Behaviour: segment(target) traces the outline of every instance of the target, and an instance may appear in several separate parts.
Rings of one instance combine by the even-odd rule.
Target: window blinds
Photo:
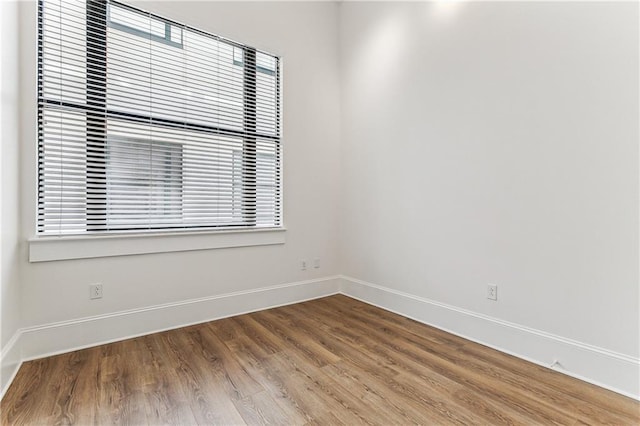
[[[40,0],[39,4],[38,109],[39,116],[38,234],[55,235],[154,230],[244,227],[273,227],[281,225],[280,66],[278,57],[254,49],[139,10],[115,1]]]

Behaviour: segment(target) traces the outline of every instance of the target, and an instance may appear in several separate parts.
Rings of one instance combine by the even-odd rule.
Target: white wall
[[[282,302],[285,292],[293,300],[339,288],[321,284],[335,274],[345,273],[342,292],[384,305],[386,296],[406,295],[386,307],[429,321],[451,313],[446,327],[482,342],[485,324],[499,324],[512,330],[514,352],[526,356],[528,348],[541,345],[539,361],[557,356],[535,338],[563,339],[569,348],[602,355],[605,367],[613,357],[637,370],[639,353],[638,226],[638,4],[628,3],[431,3],[193,2],[139,1],[139,7],[283,56],[284,68],[284,169],[286,244],[280,245],[35,263],[28,263],[26,240],[35,234],[36,162],[35,2],[20,2],[20,148],[16,147],[18,128],[2,129],[2,346],[17,327],[22,327],[22,357],[78,346],[96,334],[117,338],[154,329],[163,315],[166,327],[198,317],[230,314],[238,307]],[[599,379],[591,358],[583,359],[584,377],[639,396],[638,383],[614,377]],[[15,78],[3,76],[3,121],[14,122]],[[5,18],[2,26],[3,74],[16,51],[6,37],[16,23]],[[88,301],[88,283],[104,283],[104,299]],[[299,260],[321,258],[321,269],[299,270]],[[487,282],[499,284],[499,302],[485,299]],[[251,294],[257,288],[302,281],[306,284]],[[630,376],[624,369],[609,368],[614,374]],[[175,304],[203,297],[203,303]],[[111,315],[131,308],[137,314]],[[9,109],[4,108],[5,93],[10,93]],[[172,308],[143,309],[169,303]]]
[[[0,8],[0,324],[0,350],[2,354],[0,366],[0,390],[8,382],[19,361],[19,355],[9,350],[9,343],[20,325],[20,291],[17,260],[19,243],[18,233],[19,223],[17,207],[19,203],[18,180],[18,87],[17,82],[18,78],[17,3],[8,1],[0,1]]]
[[[92,316],[328,276],[337,274],[337,194],[339,163],[339,95],[337,59],[337,5],[332,3],[158,2],[141,1],[139,7],[216,34],[258,47],[282,56],[284,65],[284,212],[287,244],[279,245],[35,263],[28,263],[26,251],[21,252],[23,328]],[[24,101],[22,121],[23,136],[22,141],[23,167],[19,189],[24,195],[21,210],[23,221],[20,236],[22,242],[34,235],[36,187],[36,68],[36,8],[34,2],[21,3],[22,94]],[[104,287],[104,299],[89,301],[88,284],[100,281]],[[299,259],[310,260],[318,257],[322,267],[300,271]],[[210,312],[213,319],[219,312]]]
[[[639,341],[638,140],[638,3],[577,2],[381,3],[341,3],[342,161],[342,273],[359,280],[628,356],[638,372]],[[486,299],[487,282],[499,285],[497,303]]]

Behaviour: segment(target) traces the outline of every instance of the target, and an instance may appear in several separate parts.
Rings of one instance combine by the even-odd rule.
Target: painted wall
[[[111,313],[307,280],[304,286],[264,293],[266,302],[305,297],[324,278],[338,274],[560,336],[635,358],[639,357],[638,220],[638,4],[629,3],[466,3],[200,2],[139,1],[139,7],[283,56],[284,69],[284,168],[286,244],[281,245],[35,263],[29,263],[27,239],[35,234],[36,164],[36,7],[32,0],[19,3],[19,51],[13,46],[16,20],[2,18],[3,121],[1,174],[2,278],[2,346],[18,326],[26,330],[16,351],[27,357],[81,345],[95,336],[126,337],[134,328],[141,332],[166,312],[166,324],[184,319],[192,306],[111,317]],[[256,295],[239,294],[196,306],[199,315],[210,310],[213,317],[231,312]],[[103,282],[104,299],[88,301],[88,283]],[[299,260],[321,258],[321,268],[300,271]],[[497,303],[485,299],[488,282],[499,285]],[[104,314],[95,321],[58,324],[51,328],[37,326]],[[341,290],[353,295],[365,294],[352,281],[344,280]],[[482,321],[470,321],[470,336],[481,340]],[[16,93],[21,101],[19,130],[14,126]],[[18,85],[12,63],[17,52],[21,52]],[[401,306],[396,310],[412,315],[424,305]],[[536,346],[537,340],[524,337],[515,346]]]
[[[351,277],[637,358],[639,354],[639,341],[638,154],[638,3],[550,2],[443,3],[347,2],[341,4],[342,170],[341,272]],[[498,302],[486,300],[487,283],[498,284]]]
[[[138,6],[147,10],[282,56],[284,65],[284,213],[287,244],[279,245],[35,263],[28,263],[26,245],[18,258],[22,274],[22,301],[23,327],[31,326],[239,291],[333,275],[337,273],[337,217],[339,166],[339,101],[337,33],[337,5],[333,3],[159,2],[141,1]],[[20,236],[22,242],[34,235],[36,187],[36,68],[36,9],[34,1],[21,4],[22,92],[24,101],[22,120],[22,171],[19,189],[24,195],[20,213],[23,219]],[[104,298],[92,301],[88,300],[88,284],[100,281],[104,287]],[[299,260],[319,258],[322,266],[301,271]]]
[[[19,189],[15,184],[18,180],[18,146],[18,68],[17,19],[18,13],[17,2],[0,2],[0,324],[0,349],[3,353],[0,369],[0,389],[2,389],[19,359],[14,355],[4,350],[20,325],[20,291],[17,260],[19,247],[18,220]]]

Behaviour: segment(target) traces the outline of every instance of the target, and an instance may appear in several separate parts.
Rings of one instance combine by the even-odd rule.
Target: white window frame
[[[33,262],[101,257],[197,250],[236,247],[285,244],[284,210],[281,196],[276,202],[280,203],[280,226],[269,227],[208,228],[193,230],[187,228],[176,230],[159,229],[154,231],[109,232],[66,235],[56,235],[50,236],[37,234],[29,240],[29,260]],[[282,181],[282,166],[280,166],[280,186]],[[265,72],[258,66],[257,71]]]

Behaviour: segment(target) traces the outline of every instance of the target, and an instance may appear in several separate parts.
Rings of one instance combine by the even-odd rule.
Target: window
[[[38,108],[39,114],[38,235],[65,235],[137,231],[257,228],[281,227],[280,61],[278,57],[113,1],[93,0],[39,0]]]

